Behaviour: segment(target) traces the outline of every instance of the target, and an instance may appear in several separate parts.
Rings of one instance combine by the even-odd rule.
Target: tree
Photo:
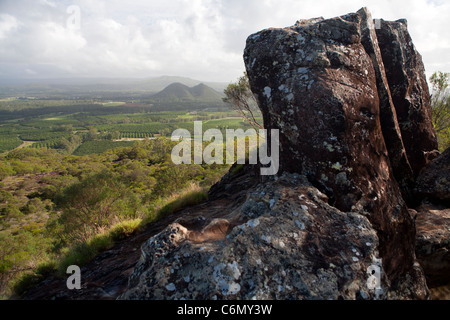
[[[56,149],[61,149],[66,151],[67,153],[72,154],[75,150],[82,142],[82,137],[78,135],[72,134],[68,139],[64,138],[61,138],[56,144]]]
[[[83,140],[84,142],[88,141],[92,141],[97,139],[99,134],[97,129],[93,127],[91,127],[88,132],[84,135]]]
[[[450,95],[448,90],[450,73],[445,73],[438,71],[433,74],[430,78],[430,81],[432,85],[432,93],[431,103],[433,124],[438,138],[439,146],[442,151],[449,147],[450,147]]]
[[[71,124],[62,124],[64,125],[60,125],[52,129],[54,130],[51,131],[58,132],[72,132],[73,130],[73,125]]]
[[[258,129],[263,129],[263,125],[262,125],[256,120],[258,112],[260,112],[255,98],[251,90],[247,73],[244,74],[236,83],[232,83],[224,90],[225,98],[223,98],[223,101],[228,104],[241,115],[244,119],[250,123],[254,129],[258,132]]]
[[[115,131],[113,132],[112,133],[111,138],[112,140],[116,140],[120,139],[120,135],[121,135],[119,131]]]
[[[0,166],[0,180],[12,175],[14,175],[15,172],[14,171],[9,164],[10,163],[4,162],[2,161],[1,165]]]
[[[161,135],[164,136],[166,136],[167,137],[171,135],[171,130],[169,128],[165,128],[161,131]]]

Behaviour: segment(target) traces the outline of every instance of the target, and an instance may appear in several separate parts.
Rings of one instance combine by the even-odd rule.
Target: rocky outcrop
[[[450,206],[450,147],[440,156],[429,163],[421,172],[417,180],[415,191],[418,196],[423,198],[425,197],[430,199]]]
[[[366,46],[369,42],[368,33],[372,38],[372,46],[376,48],[374,26],[367,15],[349,14],[344,16],[328,20],[318,19],[298,21],[296,25],[286,28],[265,30],[248,37],[244,58],[251,87],[257,99],[263,114],[265,127],[279,129],[280,143],[280,167],[282,171],[301,173],[330,198],[330,203],[342,211],[361,209],[367,211],[369,219],[380,236],[380,249],[387,274],[395,278],[414,264],[414,241],[415,233],[413,221],[409,214],[392,171],[380,120],[380,100],[378,95],[377,76],[371,59],[362,42],[362,34],[366,35]],[[393,114],[392,106],[385,107]],[[396,117],[391,115],[393,124]],[[378,68],[381,73],[381,61]]]
[[[226,214],[228,220],[198,218],[188,221],[179,220],[172,224],[161,233],[148,240],[142,248],[142,256],[129,280],[128,290],[118,299],[327,299],[424,298],[428,295],[425,285],[409,278],[402,282],[402,289],[394,290],[382,267],[378,250],[379,244],[377,233],[367,218],[360,212],[343,212],[329,205],[327,197],[309,183],[304,176],[286,173],[280,177],[274,178],[249,190],[247,199],[244,204]],[[200,242],[192,240],[196,234],[207,234],[203,230],[216,229],[217,225],[231,227],[220,239],[215,236]],[[379,270],[379,281],[371,274],[372,270]],[[414,266],[415,273],[421,273],[420,267]],[[195,227],[202,220],[200,231]],[[372,276],[374,281],[373,285],[368,285]]]
[[[413,202],[412,190],[414,182],[414,174],[410,165],[403,142],[402,133],[399,126],[395,106],[393,102],[379,45],[375,27],[370,13],[365,7],[357,11],[361,18],[361,40],[366,52],[371,58],[376,76],[377,87],[380,106],[380,117],[381,127],[392,168],[394,176],[399,184],[404,199],[409,203]]]
[[[241,191],[238,205],[224,207],[221,214],[180,219],[142,245],[142,257],[129,279],[128,289],[119,299],[427,299],[429,294],[422,268],[416,261],[415,250],[416,233],[414,220],[403,198],[410,198],[416,171],[427,162],[414,156],[435,150],[434,141],[426,143],[431,131],[424,130],[430,125],[426,107],[426,84],[419,81],[407,90],[417,100],[417,104],[403,104],[401,108],[411,107],[409,121],[419,121],[414,125],[421,133],[420,152],[408,151],[404,135],[413,134],[403,128],[397,113],[396,100],[399,90],[392,91],[386,60],[369,12],[363,9],[358,12],[331,19],[319,18],[299,21],[292,27],[263,30],[247,38],[244,58],[251,88],[262,112],[266,129],[279,129],[280,169],[278,176],[263,177],[258,184],[252,177],[254,170],[243,170],[240,174],[237,166],[212,189],[215,195],[232,198],[237,189],[248,188],[244,200]],[[417,80],[424,76],[417,53],[414,65],[402,63],[403,68],[413,67]],[[400,44],[401,48],[413,48],[412,44]],[[412,101],[410,96],[403,94],[404,100]],[[407,31],[402,29],[401,34],[406,39]]]
[[[415,210],[417,230],[416,245],[416,250],[417,258],[422,266],[427,279],[427,283],[430,288],[441,286],[445,284],[450,284],[450,208],[437,205],[425,202]]]
[[[432,161],[422,170],[416,183],[416,197],[423,200],[422,204],[414,210],[417,228],[416,245],[416,251],[417,257],[423,267],[429,287],[434,287],[445,284],[450,284],[450,149],[448,149],[441,155]]]
[[[405,147],[409,162],[416,177],[422,169],[435,155],[438,148],[435,131],[432,124],[430,96],[421,55],[418,53],[408,32],[406,20],[402,19],[395,21],[378,20],[380,27],[376,31],[390,89]]]

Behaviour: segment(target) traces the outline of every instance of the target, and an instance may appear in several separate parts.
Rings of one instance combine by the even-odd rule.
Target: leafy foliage
[[[258,118],[260,114],[256,100],[250,88],[249,80],[247,74],[244,72],[244,76],[240,77],[236,83],[232,83],[224,90],[225,98],[223,98],[223,101],[228,104],[236,111],[256,130],[263,129],[263,126]]]
[[[0,172],[2,180],[0,184],[0,294],[4,298],[9,297],[14,289],[17,294],[22,293],[49,274],[63,271],[68,264],[82,265],[102,250],[110,247],[114,241],[132,233],[144,223],[149,223],[159,218],[206,199],[206,190],[223,176],[229,165],[174,165],[170,159],[170,153],[175,143],[164,137],[152,140],[135,141],[132,146],[116,148],[103,153],[80,156],[69,155],[52,149],[23,148],[14,150],[0,157]],[[99,142],[94,140],[85,143]]]
[[[22,142],[18,137],[17,135],[13,134],[9,134],[5,135],[1,135],[0,138],[0,153],[7,151],[12,150],[16,148],[22,144]]]
[[[69,138],[70,134],[71,133],[53,132],[47,132],[39,130],[37,130],[33,132],[23,133],[20,136],[20,138],[25,141],[40,141],[56,139],[65,138]]]
[[[443,151],[449,147],[450,147],[450,95],[448,90],[450,73],[436,72],[429,78],[432,85],[433,92],[431,104],[432,108],[432,114],[433,124],[438,137],[438,140],[440,151]]]
[[[120,177],[114,176],[105,171],[70,186],[64,190],[57,203],[63,212],[60,218],[60,223],[64,226],[63,231],[65,241],[86,241],[94,235],[102,232],[113,224],[125,219],[135,219],[139,214],[139,198],[124,184],[120,181]]]
[[[99,154],[111,149],[129,146],[133,144],[133,142],[122,141],[118,142],[111,141],[105,140],[99,140],[97,141],[89,141],[85,142],[78,147],[73,153],[75,155],[80,156],[92,154]]]

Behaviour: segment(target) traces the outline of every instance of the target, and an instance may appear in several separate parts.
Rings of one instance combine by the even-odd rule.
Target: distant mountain
[[[168,86],[173,83],[179,83],[189,87],[196,86],[203,83],[208,87],[222,93],[228,83],[212,82],[204,82],[186,77],[168,76],[162,76],[160,77],[141,79],[129,79],[125,78],[121,79],[103,78],[78,78],[56,79],[0,79],[0,95],[22,95],[43,96],[55,94],[65,95],[81,95],[97,93],[110,95],[113,94],[127,94],[131,93],[139,95],[150,95],[159,92]]]
[[[157,94],[151,96],[150,99],[156,102],[199,102],[222,103],[222,99],[223,95],[217,91],[206,85],[202,83],[195,86],[191,87],[179,82],[176,82],[169,85]]]
[[[149,91],[158,92],[162,90],[171,84],[176,83],[180,83],[190,87],[196,86],[203,83],[205,85],[219,92],[223,92],[226,87],[227,87],[228,83],[222,82],[207,82],[189,78],[185,77],[169,76],[162,76],[160,77],[147,79],[140,81],[140,85],[145,86]]]
[[[161,91],[150,97],[152,100],[160,102],[165,101],[163,102],[169,101],[180,100],[184,101],[189,100],[194,100],[194,97],[191,92],[190,93],[191,88],[181,83],[176,82],[169,85]]]
[[[200,98],[206,100],[215,100],[219,99],[222,100],[223,96],[223,94],[218,92],[212,88],[202,83],[200,83],[200,84],[192,88],[191,87],[191,92],[195,98]]]

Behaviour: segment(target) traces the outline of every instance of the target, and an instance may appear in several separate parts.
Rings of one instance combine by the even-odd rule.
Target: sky
[[[118,0],[0,0],[0,79],[23,78],[64,78],[68,77],[115,78],[149,78],[163,75],[184,76],[206,81],[233,82],[244,72],[243,53],[247,36],[268,27],[284,27],[293,25],[297,20],[318,17],[330,18],[359,10],[363,6],[371,11],[373,17],[387,20],[408,19],[408,27],[417,50],[422,54],[428,78],[435,71],[450,72],[450,0],[350,0],[346,1],[328,0]]]

